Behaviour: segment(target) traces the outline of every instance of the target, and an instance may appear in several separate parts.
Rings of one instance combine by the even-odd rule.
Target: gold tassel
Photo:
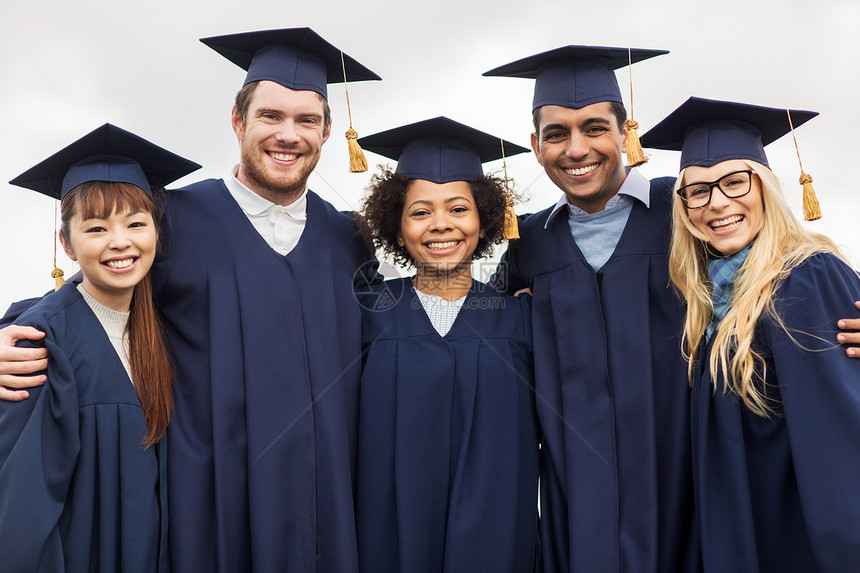
[[[51,275],[55,280],[55,291],[60,289],[65,283],[65,281],[63,278],[64,272],[60,269],[58,267],[54,267],[53,272],[52,270]]]
[[[629,167],[636,167],[647,162],[648,160],[643,151],[638,134],[639,123],[634,120],[628,119],[625,124],[628,130],[627,147],[627,158]]]
[[[53,251],[53,261],[54,267],[50,275],[55,279],[55,291],[59,290],[65,283],[63,277],[64,273],[57,265],[57,243],[58,239],[57,224],[57,219],[59,203],[58,201],[54,203],[55,210],[54,215]]]
[[[821,218],[821,213],[819,203],[812,185],[813,180],[811,175],[802,172],[799,181],[803,188],[803,206],[804,220],[809,221],[817,220]]]
[[[350,162],[349,172],[354,173],[366,172],[369,168],[364,154],[357,140],[358,135],[357,131],[353,129],[349,99],[344,58],[342,50],[341,55],[344,82],[349,120],[349,128],[345,134],[348,141],[348,147]]]
[[[820,219],[822,215],[820,209],[819,203],[812,185],[812,176],[804,172],[797,142],[794,132],[793,124],[791,119],[790,110],[786,109],[790,129],[794,143],[801,173],[799,181],[803,189],[802,201],[803,205],[804,220],[808,221],[812,221]]]
[[[636,167],[647,162],[648,158],[644,154],[638,134],[639,123],[633,119],[633,97],[632,74],[632,51],[628,47],[628,64],[630,97],[630,119],[626,120],[625,125],[628,131],[627,146],[627,162],[629,167]]]
[[[500,139],[503,164],[504,179],[506,192],[506,205],[503,230],[503,238],[507,240],[518,240],[520,237],[518,230],[518,222],[516,214],[514,210],[514,201],[512,196],[508,187],[508,179],[506,169],[506,160],[504,152],[504,140]]]
[[[363,151],[357,141],[358,134],[351,126],[345,134],[348,141],[348,145],[350,161],[350,167],[349,169],[351,173],[364,172],[368,171],[368,165]]]
[[[516,240],[520,238],[518,230],[518,223],[517,216],[514,210],[514,202],[511,196],[506,194],[506,206],[504,222],[503,238],[507,240]]]

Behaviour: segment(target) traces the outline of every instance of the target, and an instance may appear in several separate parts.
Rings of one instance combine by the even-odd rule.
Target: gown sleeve
[[[0,401],[0,552],[3,572],[64,571],[64,559],[58,524],[69,489],[80,447],[78,423],[78,396],[71,364],[65,353],[51,339],[50,332],[45,343],[50,353],[47,374],[48,380],[43,386],[31,389],[29,399],[18,402]]]
[[[786,324],[787,332],[772,323],[767,330],[782,401],[802,509],[816,560],[821,571],[860,571],[860,488],[857,484],[860,468],[860,362],[846,357],[843,349],[835,344],[837,320],[845,316],[860,295],[860,280],[853,270],[832,255],[816,255],[792,271],[777,294],[776,311]]]
[[[521,289],[530,288],[531,285],[526,282],[520,275],[517,263],[517,253],[513,250],[517,247],[509,247],[502,257],[495,271],[491,277],[488,283],[498,290],[512,295]]]
[[[34,298],[30,298],[14,302],[10,305],[0,320],[0,328],[14,324],[15,320],[22,314],[41,299],[41,297],[36,297]]]
[[[53,289],[40,296],[29,298],[14,302],[8,307],[4,315],[0,319],[0,328],[14,324],[17,319],[26,311],[44,298],[55,292]],[[79,270],[65,281],[68,282],[80,282],[82,278],[82,274]]]

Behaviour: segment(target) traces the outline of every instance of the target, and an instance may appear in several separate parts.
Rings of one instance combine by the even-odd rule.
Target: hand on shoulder
[[[837,324],[838,328],[844,332],[837,333],[837,342],[847,346],[845,350],[848,357],[856,358],[860,358],[860,318],[857,317],[853,318],[848,318],[840,319]],[[858,312],[860,312],[860,301],[855,301],[854,304]]]
[[[23,389],[43,385],[47,378],[44,374],[32,375],[47,369],[48,350],[44,348],[35,348],[17,347],[16,342],[23,340],[39,340],[45,337],[44,333],[32,327],[11,325],[0,330],[0,399],[10,401],[19,401],[29,397],[29,393]]]

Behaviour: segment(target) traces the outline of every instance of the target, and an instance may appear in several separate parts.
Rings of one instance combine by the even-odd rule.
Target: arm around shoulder
[[[23,388],[31,388],[43,384],[46,380],[46,376],[40,373],[47,368],[48,350],[43,347],[34,347],[24,341],[40,341],[44,336],[44,332],[29,326],[11,325],[0,329],[0,400],[16,401],[26,399],[30,394]]]
[[[854,302],[854,306],[858,312],[854,313],[854,317],[840,319],[837,324],[838,328],[843,331],[837,335],[837,342],[847,346],[845,350],[847,356],[854,358],[860,358],[860,300]]]

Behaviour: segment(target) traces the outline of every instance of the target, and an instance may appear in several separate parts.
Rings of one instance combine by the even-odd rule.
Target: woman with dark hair
[[[46,384],[30,390],[30,399],[17,402],[0,401],[0,549],[4,571],[167,571],[166,449],[164,435],[172,412],[172,371],[159,320],[152,303],[149,271],[155,257],[158,237],[153,187],[169,183],[199,166],[107,123],[16,178],[12,183],[61,199],[60,241],[69,257],[79,263],[83,279],[67,283],[22,314],[17,322],[46,332],[40,344],[49,350]]]
[[[362,307],[364,362],[360,398],[357,494],[357,529],[361,569],[375,572],[531,571],[534,565],[537,531],[538,432],[533,394],[529,297],[507,296],[471,278],[472,260],[487,255],[503,238],[507,196],[503,180],[483,174],[481,163],[502,157],[501,140],[445,118],[436,118],[363,138],[361,146],[399,160],[396,171],[384,168],[372,178],[364,203],[363,230],[368,240],[396,261],[414,266],[414,277],[390,280],[358,295]],[[527,149],[503,143],[507,156]]]
[[[681,150],[681,171],[676,184],[670,264],[670,277],[687,302],[682,348],[689,361],[694,487],[705,571],[860,571],[860,489],[856,484],[860,468],[860,363],[845,357],[843,350],[834,343],[837,322],[847,305],[860,297],[860,280],[831,240],[801,226],[789,209],[778,180],[769,167],[763,147],[813,117],[816,113],[692,98],[642,138],[643,145]]]

